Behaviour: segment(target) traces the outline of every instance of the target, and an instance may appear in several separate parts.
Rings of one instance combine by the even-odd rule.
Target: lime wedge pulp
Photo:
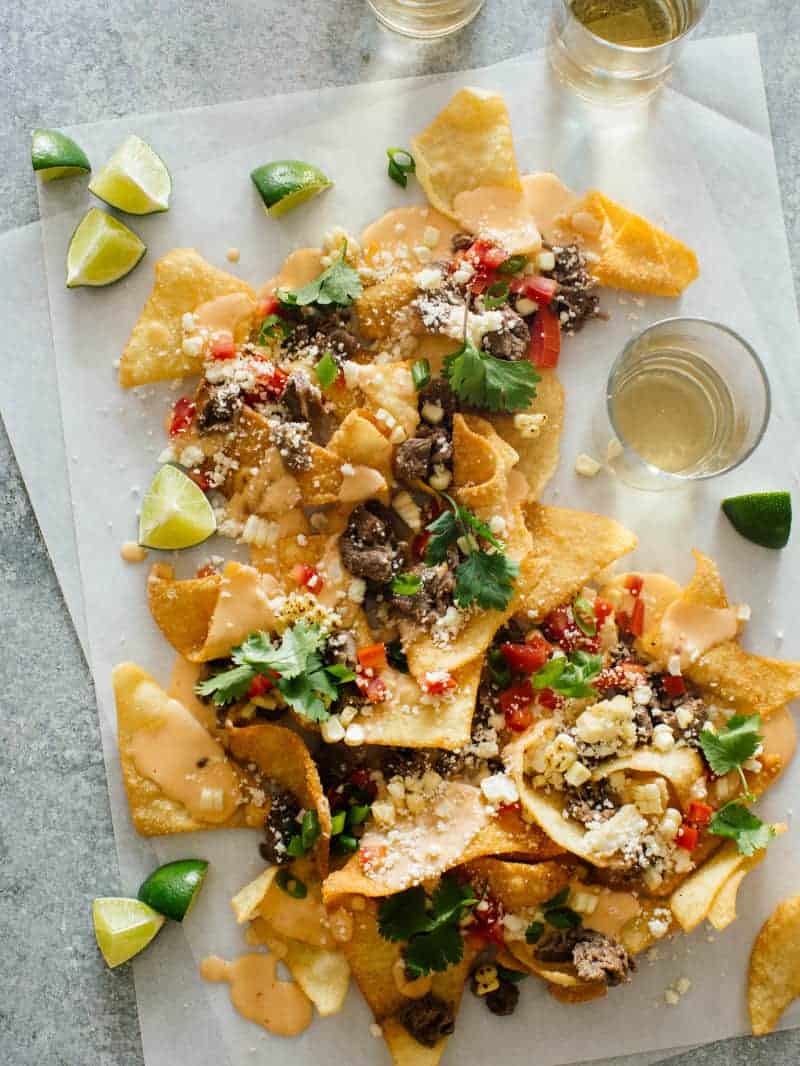
[[[725,499],[722,503],[722,509],[736,530],[744,537],[754,543],[767,548],[778,549],[785,547],[788,542],[791,530],[792,513],[790,492],[785,491],[753,493]]]
[[[84,174],[90,172],[91,168],[89,160],[81,148],[69,137],[57,130],[43,129],[35,129],[32,135],[31,163],[34,171],[38,173],[43,181],[47,182],[76,174]]]
[[[262,165],[251,172],[251,178],[261,196],[267,213],[274,217],[280,217],[299,205],[315,196],[333,184],[319,168],[314,165],[295,160],[281,160]]]
[[[127,275],[140,261],[146,250],[146,246],[136,234],[116,218],[98,208],[91,208],[74,231],[67,253],[67,287],[109,285]]]
[[[117,149],[106,164],[95,176],[89,185],[89,190],[110,205],[126,213],[141,215],[168,210],[172,185],[171,177],[164,163],[148,144],[135,135],[130,135]]]
[[[138,898],[161,914],[180,923],[191,909],[202,887],[209,865],[205,860],[187,859],[169,863],[158,868],[142,884],[138,893]]]
[[[166,464],[156,474],[142,502],[139,527],[139,543],[146,547],[164,550],[174,550],[192,547],[203,542],[216,531],[216,520],[214,512],[205,494],[189,477],[176,467]]]
[[[93,924],[97,943],[106,962],[111,968],[118,966],[143,950],[158,933],[165,921],[163,916],[137,898],[96,898],[92,905]]]

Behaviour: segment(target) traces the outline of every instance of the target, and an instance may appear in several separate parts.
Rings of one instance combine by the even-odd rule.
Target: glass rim
[[[644,468],[676,484],[684,484],[708,479],[732,472],[740,466],[752,455],[763,439],[770,421],[772,407],[771,388],[764,364],[752,344],[734,329],[713,319],[700,316],[674,316],[653,322],[629,339],[614,361],[609,371],[606,384],[606,409],[611,427],[617,440]],[[764,412],[759,429],[749,447],[733,462],[717,470],[686,475],[666,471],[642,457],[620,432],[613,413],[611,384],[630,349],[649,333],[658,328],[697,323],[718,330],[729,335],[747,352],[759,375],[764,391]]]
[[[617,52],[634,55],[655,54],[660,51],[670,49],[680,42],[694,31],[707,12],[712,0],[703,0],[705,6],[700,14],[677,36],[659,44],[640,47],[615,43],[600,36],[589,29],[574,15],[571,9],[571,0],[555,0],[565,11],[568,17],[574,19],[585,33],[602,45]]]

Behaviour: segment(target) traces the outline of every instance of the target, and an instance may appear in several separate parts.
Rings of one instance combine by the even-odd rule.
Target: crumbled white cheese
[[[321,733],[323,740],[327,743],[335,743],[344,739],[345,735],[345,729],[338,717],[334,715],[321,723]]]
[[[670,807],[666,811],[659,824],[659,834],[667,840],[674,840],[679,830],[682,823],[682,814],[678,809]]]
[[[537,268],[541,271],[552,271],[555,267],[555,256],[553,252],[548,250],[543,250],[538,253],[536,261]]]
[[[365,737],[364,727],[357,723],[351,723],[347,728],[345,733],[344,740],[345,744],[349,746],[358,746],[364,743]]]
[[[534,439],[539,436],[541,432],[548,420],[548,416],[544,413],[518,413],[513,418],[514,427],[524,439]]]
[[[180,451],[179,461],[180,465],[186,468],[190,468],[198,466],[204,459],[204,453],[202,449],[196,445],[188,445]]]
[[[580,453],[576,458],[574,468],[576,473],[581,476],[590,478],[596,476],[602,468],[600,463],[588,454],[584,453]]]
[[[363,602],[366,592],[366,581],[362,578],[352,578],[348,586],[347,593],[348,598],[351,602],[359,604]]]
[[[635,851],[642,835],[647,831],[648,824],[633,804],[627,804],[622,807],[607,821],[600,823],[590,823],[590,827],[584,837],[584,845],[589,853],[600,858],[608,858],[616,854],[630,854]]]
[[[674,747],[675,741],[674,735],[669,726],[664,723],[660,723],[653,729],[653,738],[652,742],[657,751],[664,753],[670,750]]]
[[[566,783],[572,787],[578,788],[590,780],[592,775],[590,770],[580,761],[576,761],[570,767],[564,776]]]
[[[681,729],[687,729],[692,723],[694,719],[694,712],[690,704],[681,704],[676,710],[676,719],[678,724]]]
[[[593,754],[601,757],[615,755],[634,747],[636,743],[635,715],[631,699],[624,695],[617,695],[611,699],[598,702],[581,713],[575,722],[575,734],[580,741],[593,747]]]
[[[434,248],[440,239],[440,229],[430,225],[425,227],[423,234],[423,243],[430,249]]]
[[[176,459],[176,455],[173,446],[169,445],[158,455],[157,461],[159,464],[170,463],[174,462]]]
[[[642,814],[649,815],[658,815],[662,814],[664,807],[662,793],[657,783],[652,782],[638,786],[633,789],[633,799],[637,808]]]
[[[381,826],[390,826],[394,824],[396,819],[396,809],[393,803],[387,800],[376,800],[372,805],[371,811],[376,823]]]
[[[481,790],[486,798],[492,805],[511,804],[515,803],[520,799],[517,787],[513,780],[505,773],[497,773],[481,780]]]
[[[430,248],[424,245],[414,247],[413,251],[416,258],[420,262],[426,262],[430,261],[432,257],[432,253]]]
[[[189,357],[194,357],[198,356],[202,353],[204,345],[204,340],[202,336],[191,336],[183,339],[181,344],[182,352]]]
[[[505,518],[500,515],[493,515],[490,519],[488,524],[491,532],[496,536],[499,537],[503,536],[507,531],[507,523]]]
[[[418,288],[424,291],[435,291],[441,288],[443,284],[443,276],[441,270],[435,267],[428,267],[422,269],[414,275],[414,281]]]
[[[652,917],[648,922],[648,928],[652,936],[659,940],[666,935],[669,930],[670,925],[669,921],[659,917]]]
[[[638,705],[644,706],[650,703],[653,696],[652,688],[646,684],[641,684],[634,687],[632,693],[633,701]]]
[[[681,661],[679,655],[675,654],[670,656],[667,665],[667,671],[672,676],[681,676]]]

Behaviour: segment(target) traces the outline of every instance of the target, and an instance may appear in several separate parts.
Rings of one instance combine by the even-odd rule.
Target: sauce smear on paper
[[[200,965],[200,975],[210,982],[227,982],[230,986],[231,1000],[240,1014],[276,1035],[289,1037],[298,1035],[310,1025],[313,1015],[312,1003],[296,983],[283,981],[277,975],[277,960],[271,953],[245,954],[231,963],[214,955],[203,959]]]

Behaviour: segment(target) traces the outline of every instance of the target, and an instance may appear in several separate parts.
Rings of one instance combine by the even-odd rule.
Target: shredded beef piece
[[[698,747],[700,734],[704,728],[708,718],[708,709],[702,698],[681,696],[673,700],[665,695],[659,699],[662,708],[658,714],[658,720],[668,725],[676,735],[684,739],[689,746]],[[678,721],[677,713],[679,709],[687,706],[691,709],[693,717],[690,723],[686,728],[682,728]]]
[[[270,428],[270,435],[273,444],[277,447],[284,465],[289,472],[296,473],[310,469],[312,462],[312,458],[309,445],[311,441],[311,427],[307,422],[291,421],[282,423],[275,421]]]
[[[452,251],[455,252],[465,250],[471,247],[475,239],[472,235],[464,232],[454,233],[450,242]]]
[[[441,377],[434,377],[418,392],[418,405],[422,419],[426,421],[423,411],[426,404],[430,403],[438,405],[443,411],[443,420],[436,425],[451,427],[453,416],[457,409],[457,399],[448,381]]]
[[[536,959],[543,962],[564,963],[573,961],[573,950],[578,941],[584,933],[584,929],[550,930],[542,936],[536,945],[534,953]]]
[[[612,987],[630,981],[630,973],[635,970],[635,962],[620,943],[613,938],[596,931],[584,930],[584,937],[574,946],[573,957],[578,977],[582,980],[590,982],[603,982]]]
[[[357,647],[356,640],[353,634],[350,630],[340,630],[329,638],[326,650],[332,654],[335,662],[347,665],[354,664],[357,660]]]
[[[220,428],[227,428],[242,404],[235,390],[224,387],[207,387],[207,397],[204,402],[198,396],[198,407],[197,424],[199,432],[204,433]]]
[[[565,815],[585,824],[609,820],[616,812],[616,807],[609,795],[607,783],[603,781],[589,782],[578,789],[570,795],[565,806]]]
[[[421,775],[428,769],[430,761],[424,750],[405,748],[391,748],[385,750],[382,763],[383,776],[387,781],[396,776],[404,777],[409,776],[416,777]]]
[[[453,546],[448,552],[447,561],[433,566],[417,566],[410,572],[419,575],[421,579],[420,591],[412,596],[393,596],[391,605],[402,616],[411,618],[424,626],[433,624],[452,605],[456,583],[455,570],[459,563],[458,549]]]
[[[498,988],[484,997],[484,1001],[491,1013],[500,1016],[508,1016],[514,1013],[520,999],[520,988],[511,981],[501,981]]]
[[[401,1024],[417,1042],[427,1047],[434,1047],[442,1037],[451,1035],[455,1030],[453,1006],[430,994],[418,999],[412,1000],[399,1011],[397,1017]]]
[[[559,288],[554,298],[553,305],[554,309],[561,319],[562,329],[568,333],[574,333],[581,329],[587,320],[593,317],[600,317],[599,306],[598,287],[588,270],[584,253],[577,244],[554,248],[555,266],[550,275],[559,282]]]
[[[419,428],[419,437],[430,441],[430,465],[433,466],[450,463],[453,457],[452,428],[422,424]]]
[[[465,769],[465,759],[460,753],[456,752],[443,751],[437,756],[434,768],[442,777],[447,778],[462,774]]]
[[[343,564],[354,575],[379,584],[386,584],[392,579],[398,554],[397,543],[388,509],[374,499],[353,509],[344,533],[339,536],[339,547]]]
[[[394,456],[393,465],[395,476],[400,480],[410,481],[415,480],[426,480],[431,462],[431,453],[434,440],[430,437],[414,437],[407,440],[398,447]]]
[[[287,853],[288,844],[292,836],[297,834],[299,828],[296,820],[300,810],[300,804],[292,792],[284,791],[276,794],[272,797],[270,809],[265,825],[265,840],[260,846],[259,850],[263,859],[267,862],[279,865],[288,862],[291,858]]]
[[[636,709],[635,717],[636,741],[638,745],[647,745],[651,742],[653,734],[653,722],[647,707],[641,706]]]
[[[328,334],[327,339],[333,357],[338,363],[342,362],[346,358],[350,358],[357,353],[360,347],[359,343],[355,335],[348,329],[342,326],[337,326]]]
[[[530,347],[530,330],[524,319],[509,307],[504,307],[501,312],[503,323],[500,329],[485,334],[482,343],[483,349],[497,358],[513,361],[521,360],[526,358]]]
[[[312,383],[307,373],[303,370],[296,370],[289,377],[281,398],[283,404],[288,410],[292,421],[307,422],[310,427],[312,441],[323,446],[329,440],[335,425],[335,420],[326,403],[319,388]]]

